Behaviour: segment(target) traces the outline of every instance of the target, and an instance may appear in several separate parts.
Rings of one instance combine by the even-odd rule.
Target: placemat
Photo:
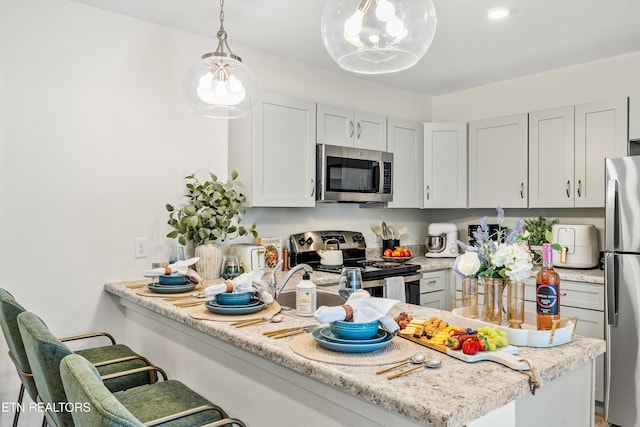
[[[281,307],[277,301],[275,301],[265,306],[261,311],[254,313],[243,315],[223,315],[210,312],[203,304],[192,307],[188,307],[188,313],[191,317],[202,320],[210,320],[228,322],[232,322],[255,319],[258,319],[266,316],[273,315],[281,311]]]
[[[374,352],[364,353],[342,353],[326,349],[317,344],[311,334],[304,334],[293,337],[290,342],[290,348],[299,355],[312,360],[335,364],[365,366],[371,366],[397,363],[405,360],[416,354],[416,346],[410,342],[402,339],[398,337],[394,337],[389,344],[383,349]]]
[[[169,293],[171,294],[163,293],[157,293],[150,290],[145,286],[136,290],[136,294],[141,296],[156,297],[160,297],[165,298],[187,296],[192,295],[192,294],[204,291],[205,287],[203,284],[198,284],[195,288],[189,291],[180,293]]]

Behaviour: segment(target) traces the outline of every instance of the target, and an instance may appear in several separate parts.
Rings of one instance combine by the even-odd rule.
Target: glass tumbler
[[[462,278],[462,316],[474,319],[478,318],[478,278]]]
[[[510,328],[521,329],[524,322],[525,312],[525,308],[524,304],[525,300],[525,287],[524,282],[518,281],[509,281],[507,284],[507,319]]]
[[[178,261],[185,260],[185,258],[184,247],[183,247],[179,245],[173,245],[170,250],[169,259],[169,264],[172,264]]]
[[[220,276],[227,280],[232,280],[240,275],[240,269],[239,260],[237,256],[233,255],[225,255],[222,260]]]
[[[339,293],[343,298],[348,299],[351,294],[356,291],[363,288],[361,272],[361,269],[357,267],[346,267],[341,270],[339,285]]]
[[[503,279],[484,278],[484,322],[500,325],[502,322],[502,310],[503,288]]]

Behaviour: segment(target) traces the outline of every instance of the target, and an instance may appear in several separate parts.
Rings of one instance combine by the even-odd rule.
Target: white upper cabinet
[[[575,207],[604,207],[604,159],[608,157],[619,157],[628,155],[628,98],[610,100],[583,104],[575,106],[575,177],[576,181],[575,196]]]
[[[574,191],[576,184],[574,177],[574,107],[572,106],[529,113],[529,207],[574,207]]]
[[[479,121],[469,123],[469,208],[495,208],[499,206],[506,208],[522,208],[527,207],[527,199],[528,183],[527,178],[528,156],[528,118],[526,113],[499,118]]]
[[[386,116],[378,115],[330,105],[317,103],[317,128],[316,143],[323,144],[368,149],[372,150],[387,151],[387,127]]]
[[[423,208],[467,208],[467,123],[424,123],[424,169]]]
[[[229,122],[229,169],[236,169],[239,173],[239,180],[244,184],[249,206],[258,207],[315,207],[315,156],[316,106],[314,102],[276,94],[262,93],[248,118],[236,119]]]
[[[423,156],[422,131],[419,123],[389,118],[387,124],[388,137],[387,135],[388,151],[394,154],[393,181],[393,201],[388,203],[388,208],[422,208],[422,201],[423,165],[422,160]]]

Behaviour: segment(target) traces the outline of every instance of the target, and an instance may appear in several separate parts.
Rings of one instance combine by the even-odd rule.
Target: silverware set
[[[271,338],[278,339],[305,333],[311,332],[312,328],[317,325],[305,325],[307,326],[294,327],[264,332],[263,335]]]

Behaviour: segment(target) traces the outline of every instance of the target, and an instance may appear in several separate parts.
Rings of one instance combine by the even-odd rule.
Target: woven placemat
[[[277,301],[273,301],[273,302],[265,306],[261,311],[254,313],[243,315],[223,315],[210,312],[203,304],[193,307],[188,307],[188,313],[191,317],[202,320],[210,320],[228,322],[233,322],[247,320],[256,319],[275,314],[281,311],[281,307]]]
[[[198,284],[195,288],[191,290],[186,292],[176,293],[160,293],[154,292],[150,290],[145,286],[136,290],[136,294],[141,296],[154,297],[160,297],[164,298],[175,297],[188,296],[194,293],[200,292],[204,291],[205,287],[203,284]]]
[[[409,358],[415,354],[416,350],[415,344],[397,337],[394,337],[389,344],[383,349],[374,352],[362,353],[342,353],[326,349],[317,344],[311,334],[304,334],[294,337],[290,342],[290,348],[299,355],[312,360],[335,364],[365,366],[371,366],[389,364],[400,362]]]

